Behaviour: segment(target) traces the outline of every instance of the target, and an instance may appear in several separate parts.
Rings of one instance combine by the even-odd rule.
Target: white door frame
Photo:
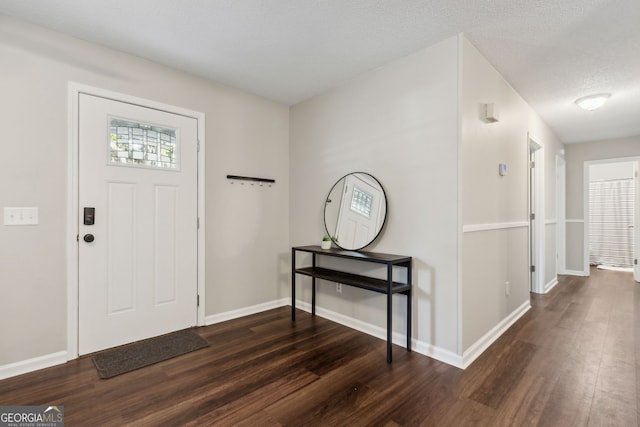
[[[545,272],[545,259],[544,255],[545,247],[545,240],[544,199],[545,195],[544,186],[544,146],[532,138],[528,134],[528,150],[529,158],[533,157],[535,163],[535,167],[533,173],[529,172],[529,214],[535,213],[535,218],[533,221],[529,217],[530,237],[529,248],[530,256],[530,260],[535,268],[535,273],[530,274],[530,291],[536,293],[541,294],[545,293],[545,286],[544,282]],[[531,179],[533,179],[533,195],[531,192]],[[532,242],[535,249],[532,254]],[[531,206],[531,201],[533,197],[533,206]]]
[[[78,310],[79,306],[78,297],[79,286],[78,273],[79,269],[78,258],[79,245],[78,238],[79,234],[78,223],[79,202],[78,198],[79,186],[79,165],[78,161],[79,145],[78,129],[79,97],[81,93],[87,94],[159,110],[196,119],[197,123],[198,143],[198,178],[197,182],[198,202],[197,212],[199,225],[197,236],[198,236],[197,285],[200,304],[197,308],[197,325],[205,325],[205,142],[205,114],[191,110],[141,98],[89,86],[69,81],[68,90],[68,146],[67,235],[66,251],[67,255],[67,360],[78,358]]]
[[[635,282],[640,282],[640,260],[639,262],[640,254],[640,160],[636,159],[634,162],[634,174],[633,178],[634,182],[634,239],[634,261],[633,274]]]
[[[589,206],[589,195],[590,169],[592,165],[600,164],[621,163],[627,163],[640,162],[640,156],[627,157],[604,159],[585,161],[583,168],[583,219],[584,223],[583,232],[583,272],[584,276],[590,276],[589,249],[589,233],[590,229]],[[634,226],[634,232],[635,242],[640,242],[640,227]],[[640,247],[636,244],[634,248],[634,258],[638,260],[640,253]],[[637,213],[640,209],[640,201],[635,199],[636,218]]]
[[[556,251],[557,255],[556,264],[556,274],[566,274],[566,161],[562,156],[556,155],[556,225]]]

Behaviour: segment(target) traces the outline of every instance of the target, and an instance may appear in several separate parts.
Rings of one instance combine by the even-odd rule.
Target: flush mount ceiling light
[[[583,97],[576,100],[575,103],[576,104],[585,110],[590,111],[594,110],[602,106],[606,102],[608,98],[612,95],[608,93],[602,93],[600,94],[596,94]]]

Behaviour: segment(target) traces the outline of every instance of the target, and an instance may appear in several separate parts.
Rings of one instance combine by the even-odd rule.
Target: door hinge
[[[531,265],[530,268],[530,272],[533,272],[531,273],[535,272],[535,265]]]
[[[198,216],[197,218],[197,229],[201,228],[200,227],[200,220]]]
[[[200,304],[200,298],[198,293],[197,298],[197,305],[199,308]]]
[[[531,213],[530,216],[530,220],[535,220],[535,213]]]
[[[76,237],[76,241],[79,242],[79,234],[77,234]]]
[[[634,259],[634,265],[638,265],[638,260],[636,259]]]
[[[535,168],[535,161],[531,161],[530,164],[530,168]]]
[[[197,140],[197,152],[200,152],[200,140]]]

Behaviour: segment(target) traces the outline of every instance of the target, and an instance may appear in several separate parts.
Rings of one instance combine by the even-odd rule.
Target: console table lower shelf
[[[402,294],[406,296],[407,350],[411,352],[412,286],[412,258],[407,256],[367,252],[348,251],[339,249],[323,249],[319,246],[292,247],[292,321],[295,321],[296,287],[296,274],[312,277],[312,315],[315,315],[316,295],[316,279],[321,279],[384,294],[386,295],[387,315],[387,362],[392,363],[392,294]],[[317,266],[318,256],[325,256],[386,265],[387,269],[387,279],[379,279]],[[298,268],[296,264],[296,252],[312,253],[312,265]],[[405,268],[407,276],[406,283],[393,282],[393,266]]]

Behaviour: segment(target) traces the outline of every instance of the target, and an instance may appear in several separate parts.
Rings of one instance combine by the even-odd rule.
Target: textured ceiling
[[[461,32],[469,39],[555,131],[564,142],[579,142],[640,135],[640,0],[228,0],[0,0],[0,13],[171,66],[212,80],[291,105],[339,85],[357,75]],[[586,113],[572,104],[575,99],[595,92],[610,92],[613,96],[601,110]]]

